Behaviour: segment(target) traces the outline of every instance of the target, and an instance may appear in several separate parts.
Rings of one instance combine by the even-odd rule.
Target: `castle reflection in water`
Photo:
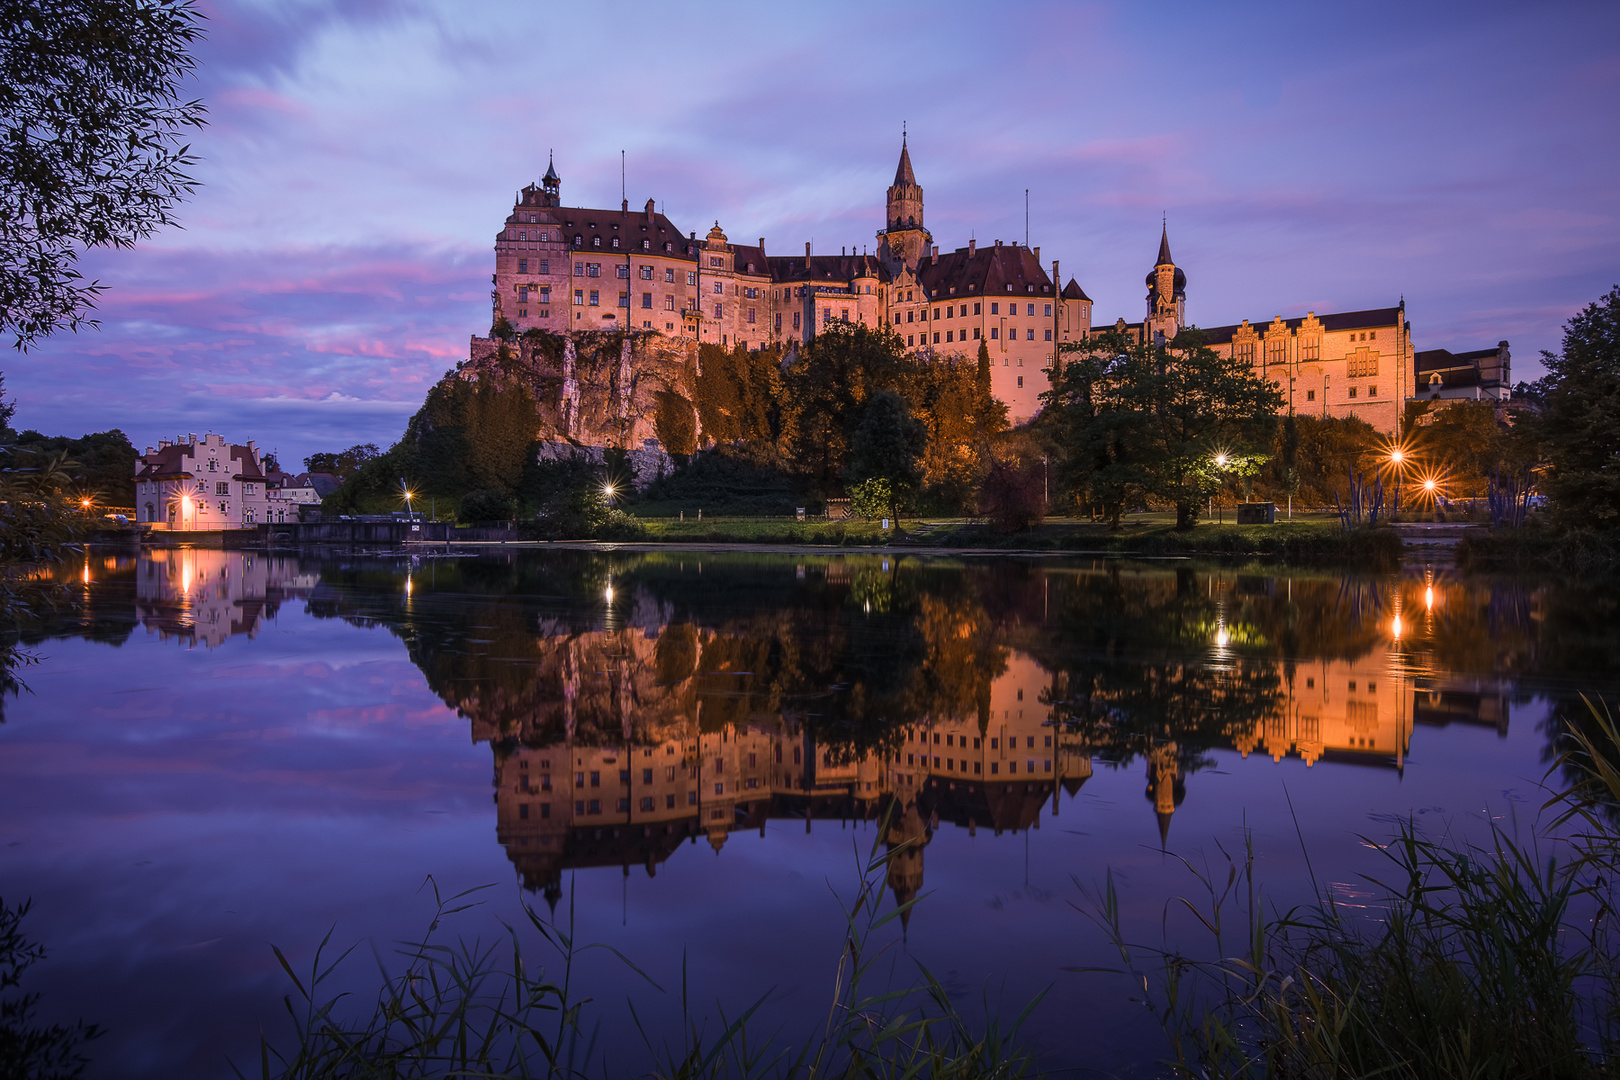
[[[1108,565],[909,570],[874,557],[728,564],[712,557],[707,577],[684,562],[563,553],[402,566],[395,560],[320,561],[277,554],[177,549],[91,559],[76,573],[98,618],[207,648],[255,631],[287,601],[305,599],[309,613],[398,634],[432,690],[467,719],[474,740],[492,747],[497,837],[528,888],[556,903],[567,869],[642,866],[650,876],[684,844],[721,852],[733,831],[765,832],[766,822],[884,821],[893,847],[888,880],[900,902],[918,893],[929,841],[943,825],[998,834],[1038,828],[1101,767],[1142,769],[1144,802],[1164,841],[1193,774],[1212,765],[1211,751],[1301,759],[1312,768],[1348,764],[1403,770],[1416,725],[1467,722],[1505,733],[1513,678],[1537,668],[1547,594],[1408,573],[1377,578],[1263,576]],[[92,581],[133,576],[133,596],[95,593]]]

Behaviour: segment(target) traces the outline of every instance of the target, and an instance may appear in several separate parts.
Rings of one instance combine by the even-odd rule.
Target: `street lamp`
[[[1228,462],[1228,455],[1224,452],[1217,452],[1214,457],[1213,462],[1218,470],[1224,470]],[[1216,505],[1221,515],[1218,519],[1218,523],[1224,523],[1224,508],[1219,504]],[[1219,479],[1217,485],[1217,494],[1219,490]],[[1210,501],[1214,502],[1214,495]]]

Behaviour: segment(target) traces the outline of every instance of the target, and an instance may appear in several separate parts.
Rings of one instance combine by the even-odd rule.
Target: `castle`
[[[648,200],[639,211],[564,206],[554,162],[539,183],[522,188],[495,242],[494,315],[516,331],[647,331],[673,341],[755,349],[807,341],[834,321],[889,326],[910,350],[973,356],[986,344],[992,360],[992,390],[1016,424],[1035,416],[1061,346],[1113,328],[1136,340],[1169,341],[1186,326],[1186,274],[1171,258],[1166,228],[1148,278],[1144,320],[1093,325],[1091,300],[1073,277],[1062,288],[1058,260],[1043,267],[1039,246],[976,242],[942,253],[925,225],[924,198],[904,139],[874,254],[841,250],[839,254],[768,254],[764,236],[755,245],[732,243],[717,220],[703,240],[678,228]],[[1404,300],[1393,307],[1201,328],[1207,345],[1248,362],[1279,386],[1288,412],[1327,416],[1359,416],[1386,433],[1396,430],[1405,400],[1414,393],[1414,353]],[[474,363],[495,353],[495,343],[474,338]],[[620,409],[627,434],[635,410],[627,400]],[[581,412],[579,403],[560,402],[564,417]],[[1506,387],[1507,359],[1503,342],[1499,374]],[[561,385],[578,385],[566,371]]]

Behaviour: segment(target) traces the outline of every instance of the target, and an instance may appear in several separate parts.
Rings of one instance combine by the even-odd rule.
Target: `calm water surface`
[[[578,975],[599,1003],[592,1070],[628,1076],[648,1063],[621,1004],[630,998],[658,1036],[674,1031],[683,959],[695,1002],[734,1013],[768,991],[765,1020],[791,1037],[824,1017],[858,859],[875,844],[918,841],[888,867],[891,898],[925,897],[904,923],[886,928],[888,978],[910,983],[923,963],[972,1011],[983,1000],[1009,1014],[1046,989],[1028,1030],[1049,1068],[1073,1075],[1153,1075],[1161,1038],[1122,977],[1065,971],[1118,962],[1085,914],[1085,893],[1113,869],[1138,939],[1196,942],[1196,927],[1166,906],[1194,885],[1180,859],[1216,860],[1252,832],[1269,894],[1283,905],[1309,895],[1308,865],[1345,902],[1359,903],[1382,857],[1366,843],[1410,815],[1427,828],[1469,833],[1490,815],[1535,817],[1559,715],[1579,690],[1612,691],[1617,667],[1616,588],[1585,581],[1466,577],[1416,564],[1389,575],[1050,560],[949,561],[905,556],[544,551],[424,560],[187,551],[94,555],[75,571],[82,611],[64,611],[32,647],[42,658],[0,725],[0,897],[36,900],[29,928],[52,952],[33,980],[46,1014],[101,1022],[93,1077],[215,1077],[254,1062],[259,1029],[278,1032],[285,982],[270,945],[307,964],[323,934],[360,947],[339,978],[358,991],[374,987],[373,956],[424,933],[433,909],[428,877],[444,891],[493,884],[443,931],[492,940],[529,906],[625,953],[672,993],[660,993],[599,951]]]

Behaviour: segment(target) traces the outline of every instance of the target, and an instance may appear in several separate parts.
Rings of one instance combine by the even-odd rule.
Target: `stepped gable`
[[[952,296],[1023,297],[1044,295],[1050,300],[1053,284],[1032,250],[1018,245],[994,245],[960,249],[922,260],[915,273],[932,301]]]
[[[1317,315],[1316,319],[1324,331],[1344,331],[1366,328],[1378,328],[1401,325],[1402,313],[1399,306],[1350,312]],[[1229,344],[1243,323],[1217,327],[1187,327],[1199,331],[1203,336],[1206,345]],[[1282,320],[1283,325],[1290,330],[1296,330],[1306,321],[1305,316]],[[1269,321],[1249,323],[1250,328],[1262,334],[1275,323]],[[1094,333],[1117,329],[1115,324],[1093,326]],[[1125,324],[1127,329],[1138,328],[1143,324],[1139,321]]]

